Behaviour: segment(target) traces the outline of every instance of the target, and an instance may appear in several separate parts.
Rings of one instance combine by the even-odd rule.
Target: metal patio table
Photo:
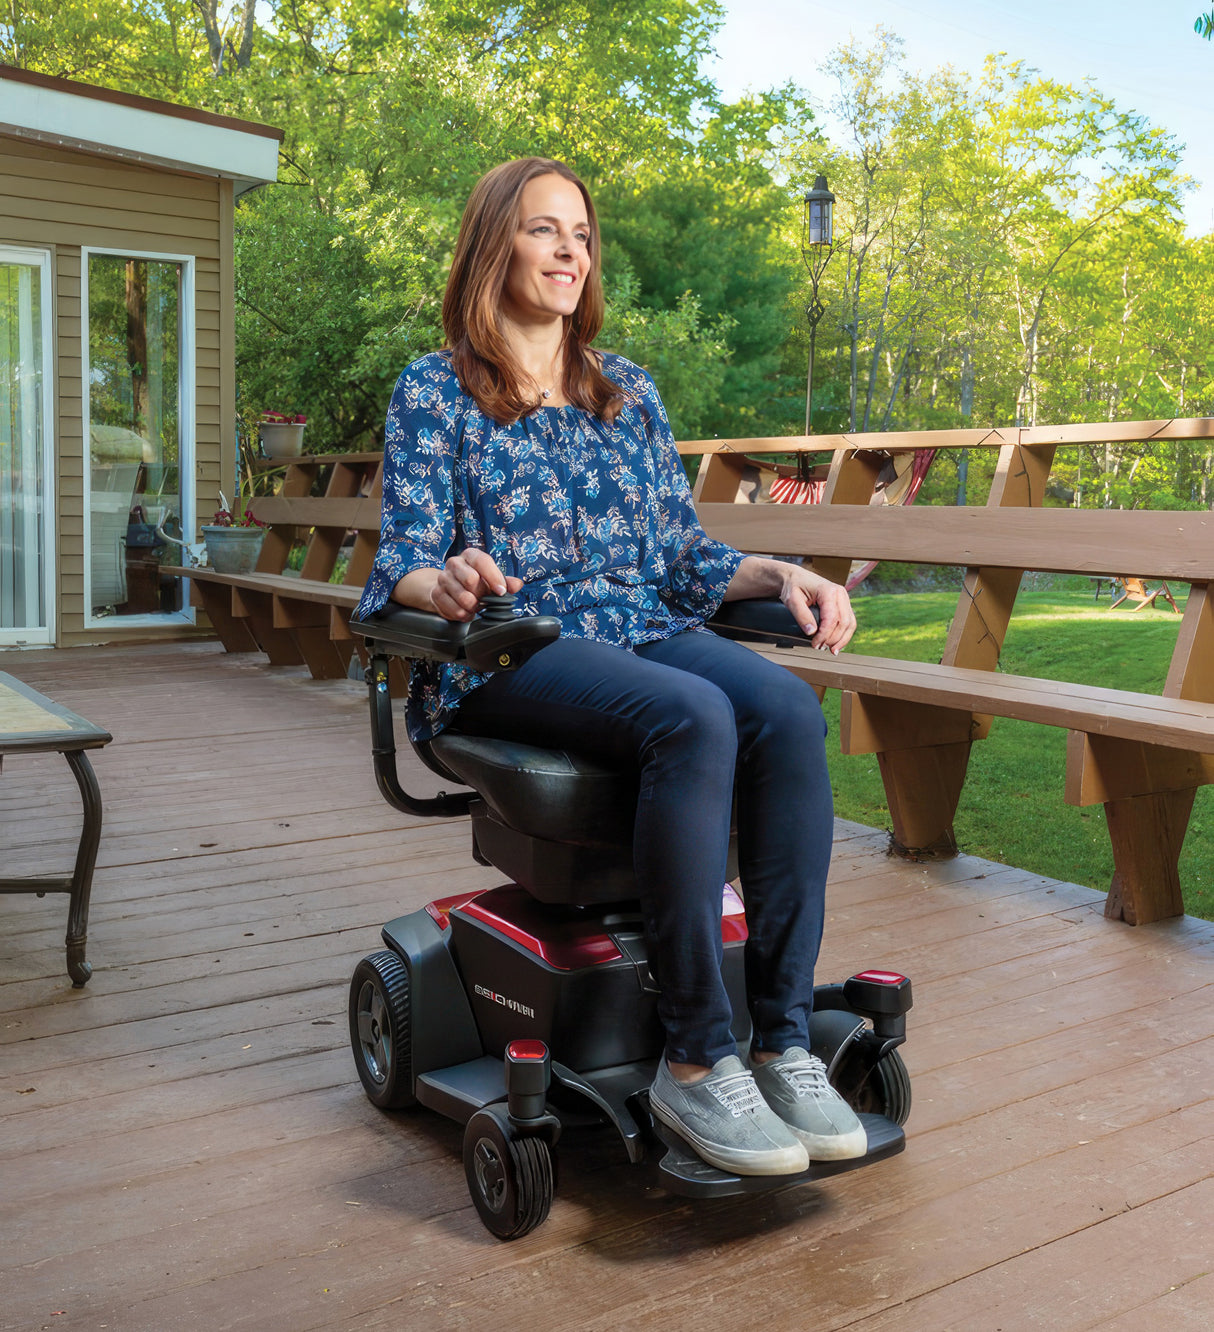
[[[84,817],[73,873],[69,876],[0,877],[0,893],[69,893],[66,957],[68,973],[75,987],[83,987],[93,971],[85,956],[90,895],[102,823],[102,808],[98,781],[85,751],[102,747],[113,739],[110,733],[84,719],[6,673],[0,671],[0,767],[7,756],[34,753],[61,753],[66,758],[82,796]]]

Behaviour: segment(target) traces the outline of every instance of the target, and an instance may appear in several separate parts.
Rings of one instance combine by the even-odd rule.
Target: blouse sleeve
[[[387,604],[394,586],[404,576],[417,568],[441,568],[456,541],[453,489],[453,470],[459,426],[458,384],[448,370],[428,367],[425,360],[410,366],[399,378],[391,399],[386,419],[381,536],[373,566],[356,613],[359,617],[371,614]]]
[[[716,611],[744,556],[726,544],[706,536],[696,514],[690,488],[658,390],[646,373],[641,376],[642,410],[646,414],[657,479],[657,523],[668,582],[662,593],[663,599],[681,614],[707,619]]]

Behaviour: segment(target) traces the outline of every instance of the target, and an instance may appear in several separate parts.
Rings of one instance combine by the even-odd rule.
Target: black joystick
[[[514,593],[506,593],[501,595],[486,595],[480,599],[480,618],[485,621],[500,622],[512,620],[516,597]]]

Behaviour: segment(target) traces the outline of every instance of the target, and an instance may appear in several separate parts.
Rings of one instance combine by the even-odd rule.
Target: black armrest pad
[[[480,622],[458,622],[446,620],[436,614],[392,603],[365,619],[352,618],[349,625],[351,633],[365,637],[371,645],[381,650],[415,659],[450,662],[464,659],[469,630]],[[724,602],[707,626],[722,635],[740,640],[803,645],[808,640],[791,614],[778,599],[748,599]],[[525,630],[521,619],[512,627],[528,638],[547,623],[547,617],[535,617]]]
[[[364,636],[376,648],[413,658],[452,663],[461,657],[469,626],[467,622],[449,621],[434,613],[395,604],[390,604],[366,619],[352,618],[348,625],[352,634]]]
[[[742,641],[767,642],[782,646],[805,645],[808,639],[794,617],[778,599],[746,599],[723,602],[707,626],[722,636]],[[815,630],[817,622],[816,612],[813,612]]]
[[[448,621],[434,613],[392,604],[366,619],[351,619],[350,632],[363,635],[373,649],[413,659],[445,662],[464,661],[478,673],[517,669],[537,651],[560,637],[560,621],[550,616],[513,616],[510,607],[514,597],[485,598],[480,616],[469,622]]]

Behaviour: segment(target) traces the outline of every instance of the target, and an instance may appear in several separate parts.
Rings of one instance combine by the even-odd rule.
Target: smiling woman
[[[533,158],[498,166],[476,185],[464,214],[442,312],[450,347],[408,366],[397,385],[387,419],[381,542],[357,615],[364,620],[393,600],[457,622],[471,621],[484,597],[512,593],[520,611],[557,618],[561,636],[513,670],[474,671],[465,663],[413,662],[407,707],[411,736],[424,742],[455,723],[467,734],[572,750],[638,774],[634,862],[666,1051],[651,1092],[651,1108],[712,1164],[748,1175],[781,1175],[805,1170],[810,1160],[857,1158],[867,1154],[866,1131],[809,1053],[808,1021],[833,829],[821,710],[813,690],[781,667],[703,628],[722,600],[778,595],[818,647],[839,650],[856,624],[844,589],[799,566],[745,555],[703,533],[657,388],[644,369],[590,346],[602,323],[597,219],[587,189],[562,163]],[[750,931],[745,971],[754,1032],[749,1065],[738,1058],[721,954],[722,885],[727,874],[736,773],[739,857]],[[799,818],[789,821],[784,798],[796,791]]]

